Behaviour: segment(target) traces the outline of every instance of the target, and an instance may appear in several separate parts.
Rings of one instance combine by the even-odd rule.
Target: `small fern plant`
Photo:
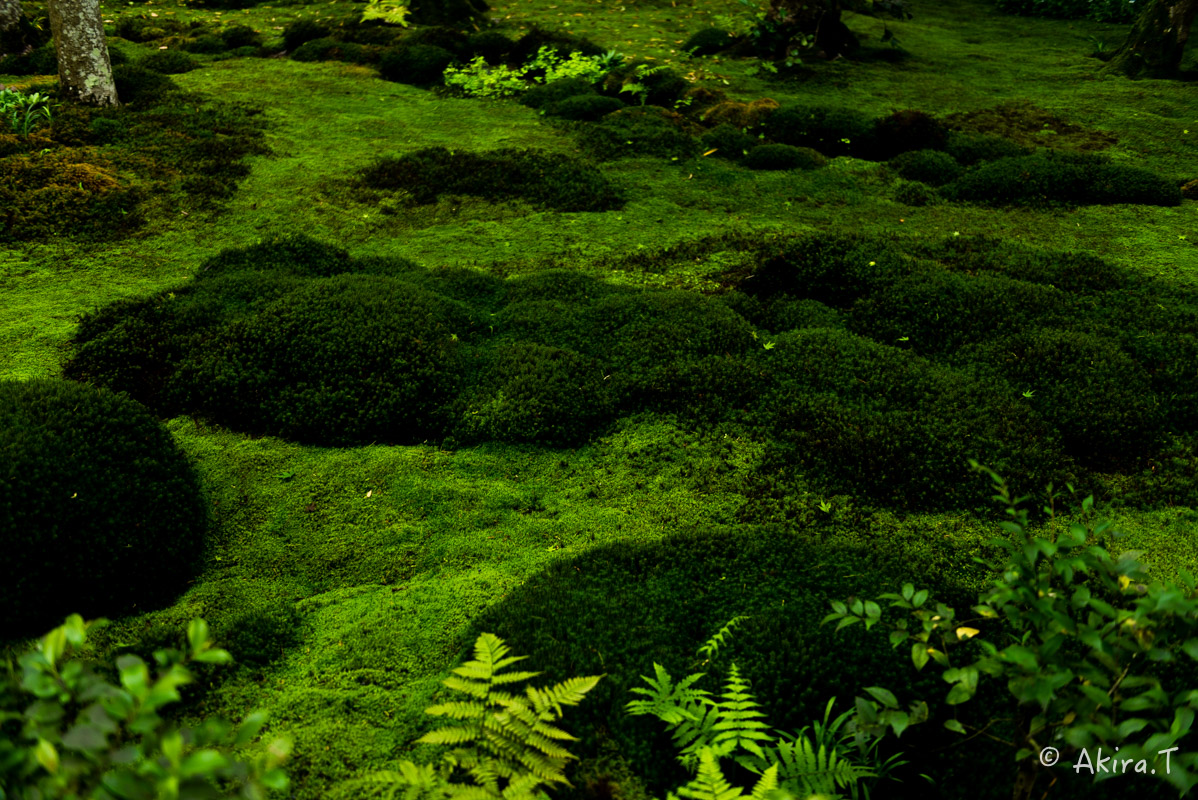
[[[523,695],[510,693],[504,687],[539,676],[537,672],[503,670],[526,657],[512,655],[502,639],[485,632],[475,642],[475,659],[457,668],[444,684],[467,698],[426,708],[426,714],[448,717],[461,723],[428,732],[416,742],[452,746],[439,765],[418,765],[406,760],[396,770],[376,772],[357,781],[381,789],[385,798],[467,800],[546,800],[545,787],[569,784],[563,772],[567,762],[575,757],[559,743],[577,739],[551,723],[562,717],[563,707],[577,705],[603,676],[575,677],[549,688],[526,687]],[[455,783],[452,778],[463,771],[473,783]]]
[[[823,722],[792,735],[768,731],[765,717],[735,663],[730,665],[723,693],[717,698],[704,689],[692,688],[706,673],[694,673],[675,683],[664,666],[654,663],[655,678],[643,677],[649,686],[631,690],[648,698],[629,702],[626,707],[631,715],[653,715],[670,725],[681,763],[697,776],[669,796],[667,800],[735,800],[746,797],[763,800],[820,795],[830,798],[848,793],[853,798],[870,796],[865,779],[878,778],[903,763],[895,756],[881,763],[872,744],[860,750],[860,755],[872,763],[868,766],[851,757],[844,745],[854,737],[847,731],[856,711],[847,712],[831,720],[834,698],[828,704]],[[759,778],[748,794],[727,782],[719,760],[729,758]],[[698,650],[704,664],[713,660],[733,627],[748,617],[735,617]]]

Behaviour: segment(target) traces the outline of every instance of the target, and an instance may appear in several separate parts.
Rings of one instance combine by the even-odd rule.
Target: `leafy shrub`
[[[654,65],[651,61],[634,60],[629,62],[615,65],[603,77],[601,92],[610,96],[634,94],[642,105],[649,105],[672,109],[690,87],[690,83],[675,71],[663,65]]]
[[[442,82],[442,76],[446,69],[456,59],[451,52],[442,48],[428,45],[405,46],[401,45],[385,51],[379,61],[378,65],[381,77],[386,80],[418,86],[430,86]]]
[[[457,392],[460,369],[454,336],[471,328],[470,314],[458,305],[404,283],[379,276],[343,275],[309,281],[253,314],[214,333],[210,342],[188,354],[171,383],[180,407],[196,409],[231,427],[335,446],[375,442],[414,443],[442,431],[444,404]]]
[[[284,49],[288,51],[293,51],[306,42],[327,37],[332,33],[328,26],[309,19],[300,19],[289,23],[285,26],[282,33]]]
[[[188,575],[198,567],[209,518],[196,475],[165,429],[137,403],[109,391],[56,380],[0,381],[0,450],[5,454],[0,479],[0,536],[5,554],[0,572],[0,628],[6,636],[26,635],[76,608],[91,614],[118,614],[170,600],[183,589]]]
[[[489,352],[477,387],[464,403],[454,435],[464,442],[487,441],[524,442],[555,446],[574,446],[584,443],[600,432],[612,419],[610,387],[601,364],[570,350],[525,342],[519,342]]]
[[[759,146],[751,150],[743,160],[742,165],[750,169],[759,170],[792,170],[796,169],[809,170],[826,165],[827,159],[817,151],[810,149],[781,144]]]
[[[696,157],[700,151],[698,141],[667,112],[638,108],[629,108],[604,118],[598,123],[586,126],[577,131],[576,138],[581,148],[599,160],[605,160],[641,156],[681,160]]]
[[[925,112],[910,109],[894,112],[875,121],[872,140],[874,144],[869,157],[879,160],[888,160],[902,153],[920,150],[941,150],[945,147],[949,131],[944,124]]]
[[[1044,327],[1025,330],[996,342],[974,360],[988,363],[987,374],[1002,375],[1011,386],[1027,391],[1026,402],[1059,431],[1065,451],[1092,468],[1129,467],[1141,462],[1159,442],[1164,422],[1160,400],[1152,390],[1147,372],[1111,341],[1093,334]]]
[[[944,187],[943,192],[950,199],[995,205],[1005,204],[1038,206],[1128,203],[1171,206],[1181,204],[1180,191],[1175,183],[1143,169],[1112,164],[1097,156],[1048,151],[1027,156],[1001,159],[978,166]]]
[[[177,86],[167,75],[136,65],[122,65],[113,68],[113,77],[118,98],[122,103],[137,107],[147,107],[155,105],[163,101],[168,93],[179,90]]]
[[[625,105],[621,100],[596,94],[585,94],[566,98],[545,108],[545,113],[571,120],[580,121],[595,121],[612,112],[622,109]]]
[[[475,56],[482,56],[487,63],[493,66],[503,63],[515,44],[515,41],[499,31],[486,30],[471,35],[468,39],[468,51]]]
[[[263,43],[261,35],[251,27],[244,25],[232,25],[221,31],[219,36],[226,49],[234,50],[244,47],[261,47]]]
[[[909,669],[897,663],[887,643],[835,636],[817,623],[830,601],[867,586],[888,587],[905,575],[918,575],[909,558],[888,548],[883,540],[858,548],[817,545],[810,539],[772,527],[715,528],[672,535],[657,544],[627,543],[593,550],[578,558],[550,565],[476,619],[463,644],[479,630],[496,631],[499,637],[520,643],[550,680],[591,672],[608,674],[575,716],[578,756],[597,756],[602,741],[612,741],[656,794],[687,780],[674,757],[676,747],[644,718],[617,713],[652,661],[675,672],[693,667],[695,650],[709,632],[735,614],[752,615],[737,643],[737,661],[754,679],[754,691],[773,725],[797,729],[819,715],[831,694],[880,683],[903,690],[913,686],[938,692],[943,682],[913,680]],[[956,597],[946,578],[941,591]]]
[[[940,186],[957,178],[963,170],[951,155],[937,150],[924,149],[907,151],[890,160],[887,165],[905,179],[919,182],[932,186]]]
[[[700,140],[705,151],[715,149],[714,155],[732,160],[740,160],[753,148],[759,144],[759,140],[728,123],[721,123],[703,134]]]
[[[422,149],[397,158],[385,158],[364,169],[358,177],[362,185],[376,189],[401,189],[411,194],[417,203],[431,203],[442,193],[453,193],[492,198],[520,197],[560,211],[602,211],[622,206],[623,200],[619,192],[591,166],[564,155],[512,149],[503,149],[484,153],[452,152],[442,147]]]
[[[873,144],[874,122],[865,115],[853,109],[828,107],[785,106],[775,110],[761,126],[766,136],[774,143],[813,148],[828,156],[868,154]]]
[[[693,56],[697,57],[713,55],[731,47],[734,41],[729,33],[718,28],[706,28],[698,31],[686,39],[679,49],[683,52],[688,52]]]
[[[95,664],[92,657],[65,658],[78,649],[84,657],[88,629],[104,620],[86,624],[76,613],[42,639],[36,650],[20,655],[20,679],[12,662],[0,675],[0,708],[7,734],[0,738],[0,784],[15,797],[154,797],[169,794],[186,797],[211,797],[221,790],[249,798],[263,798],[267,789],[285,791],[289,780],[280,766],[290,753],[290,741],[278,739],[270,743],[265,754],[248,761],[232,754],[255,741],[267,720],[265,712],[251,712],[235,731],[223,720],[210,718],[193,727],[168,724],[160,710],[180,699],[179,688],[195,681],[188,664],[228,664],[229,653],[211,646],[206,623],[200,618],[189,623],[187,652],[164,648],[154,654],[160,670],[153,680],[143,659],[128,654],[115,660],[121,685],[110,684],[102,674],[113,671],[113,664]]]
[[[151,54],[137,61],[138,66],[164,74],[178,74],[185,73],[198,68],[201,64],[180,50],[163,50]]]

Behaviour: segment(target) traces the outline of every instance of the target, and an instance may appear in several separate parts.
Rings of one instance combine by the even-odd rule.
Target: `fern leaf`
[[[463,680],[458,677],[451,676],[442,682],[442,684],[454,690],[482,700],[486,699],[490,689],[489,677],[482,680]]]
[[[415,741],[419,743],[437,744],[455,746],[475,741],[480,737],[480,731],[476,728],[454,727],[442,727],[428,732]]]
[[[524,671],[520,672],[506,673],[502,675],[494,675],[492,678],[492,685],[498,685],[528,680],[537,677],[544,673],[538,672]]]
[[[769,768],[764,771],[752,790],[751,793],[753,800],[765,800],[768,793],[772,792],[778,788],[777,773],[777,764],[772,764]]]
[[[578,677],[559,683],[547,689],[530,687],[526,687],[526,694],[539,715],[552,709],[558,719],[563,715],[562,706],[573,706],[578,705],[588,692],[596,686],[603,676],[599,676]]]
[[[447,716],[451,718],[460,720],[471,719],[481,719],[485,716],[487,709],[485,704],[466,701],[457,701],[431,706],[425,709],[425,713],[434,716]]]
[[[718,653],[719,648],[724,645],[724,640],[731,632],[732,628],[751,617],[745,616],[737,616],[732,619],[712,637],[699,648],[698,654],[708,660],[713,659]]]
[[[676,725],[694,716],[694,708],[708,702],[710,695],[708,691],[689,688],[697,681],[703,677],[705,673],[697,673],[690,675],[674,686],[671,675],[663,667],[655,662],[656,680],[642,676],[651,688],[637,687],[631,689],[632,692],[645,695],[651,699],[631,701],[625,705],[629,714],[636,715],[651,714],[671,725]]]
[[[699,767],[697,777],[676,791],[679,796],[688,800],[736,800],[744,796],[741,790],[728,784],[711,749],[706,747],[699,753]]]

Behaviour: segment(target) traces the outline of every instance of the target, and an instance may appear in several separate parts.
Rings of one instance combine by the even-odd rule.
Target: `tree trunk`
[[[1118,73],[1133,77],[1150,77],[1165,78],[1175,76],[1179,68],[1198,6],[1198,0],[1147,0],[1127,39],[1102,70],[1103,74]]]
[[[98,0],[49,0],[49,15],[58,60],[60,89],[64,98],[87,105],[114,105],[118,104]]]

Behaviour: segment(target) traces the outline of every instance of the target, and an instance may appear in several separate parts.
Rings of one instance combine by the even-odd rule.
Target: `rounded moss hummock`
[[[827,164],[827,158],[817,151],[809,148],[778,144],[761,145],[750,150],[743,160],[742,165],[750,169],[769,171],[794,170],[812,170]]]
[[[142,610],[168,601],[180,592],[198,568],[208,524],[207,509],[196,474],[167,431],[144,407],[123,395],[65,380],[0,381],[0,537],[5,558],[0,559],[0,636],[21,636],[42,632],[73,612],[92,617]]]

